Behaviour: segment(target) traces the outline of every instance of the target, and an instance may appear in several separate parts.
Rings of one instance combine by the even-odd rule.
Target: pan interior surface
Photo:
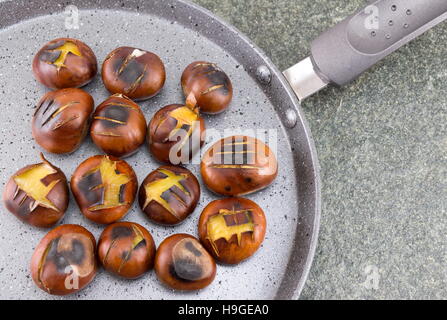
[[[254,67],[245,63],[230,50],[221,46],[201,31],[226,32],[212,26],[201,25],[202,20],[186,26],[190,13],[171,6],[169,14],[162,15],[156,10],[132,10],[93,7],[93,1],[79,8],[79,29],[67,29],[64,8],[46,8],[44,12],[29,16],[19,23],[9,25],[4,21],[0,33],[0,83],[2,119],[2,134],[0,138],[0,168],[2,189],[13,173],[26,165],[39,162],[38,154],[41,150],[31,137],[31,120],[36,102],[48,90],[34,80],[31,68],[33,56],[44,43],[57,37],[72,37],[82,40],[92,48],[98,58],[99,68],[108,53],[119,46],[130,46],[148,50],[158,54],[165,64],[167,76],[164,88],[158,96],[139,103],[148,122],[157,110],[165,105],[184,102],[180,84],[181,73],[188,64],[199,59],[217,63],[231,78],[234,89],[234,97],[230,109],[219,115],[205,117],[207,128],[216,129],[225,136],[242,133],[248,128],[266,130],[275,129],[277,134],[277,156],[279,163],[278,177],[270,187],[247,197],[256,202],[264,209],[267,219],[267,234],[262,246],[253,257],[236,266],[218,265],[216,280],[208,287],[197,292],[177,292],[164,287],[157,279],[153,271],[134,281],[118,279],[102,270],[88,287],[76,294],[64,298],[107,299],[272,299],[276,297],[291,298],[296,296],[297,288],[307,272],[308,257],[313,254],[309,243],[297,243],[297,233],[303,233],[301,222],[309,230],[307,236],[312,238],[312,228],[305,216],[309,214],[313,218],[315,204],[309,199],[307,208],[300,199],[301,192],[308,192],[302,183],[314,184],[311,165],[303,162],[307,169],[300,169],[296,153],[310,154],[311,150],[295,150],[307,142],[308,137],[302,137],[300,141],[294,141],[281,121],[282,106],[276,104],[270,91],[280,89],[264,89],[252,75]],[[23,224],[2,206],[3,215],[0,222],[1,246],[0,299],[44,299],[53,298],[36,287],[30,278],[29,263],[35,247],[48,230],[39,229]],[[137,222],[149,230],[158,246],[164,238],[175,233],[187,233],[197,236],[197,224],[201,211],[207,203],[220,197],[210,193],[202,183],[202,193],[199,205],[191,216],[181,225],[174,227],[162,227],[149,222],[140,211],[136,203],[123,220]],[[68,155],[55,155],[44,152],[47,159],[62,170],[69,179],[77,166],[85,159],[100,152],[88,137],[78,150]],[[140,184],[146,175],[160,165],[151,157],[144,144],[137,154],[125,159],[133,168]],[[98,238],[104,227],[91,222],[82,216],[72,196],[70,204],[62,223],[79,224],[86,227]],[[98,74],[90,84],[83,88],[93,96],[96,106],[109,96]],[[198,163],[185,166],[200,179]],[[311,178],[297,178],[302,174],[296,171],[309,170]],[[284,103],[293,107],[293,103],[285,94]],[[204,151],[218,139],[207,141]],[[39,1],[31,2],[38,8]],[[193,161],[199,162],[199,155]],[[164,5],[156,1],[158,7]]]

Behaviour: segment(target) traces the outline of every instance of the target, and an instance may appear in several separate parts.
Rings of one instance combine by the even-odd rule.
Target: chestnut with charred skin
[[[166,76],[164,65],[160,58],[154,53],[139,49],[130,47],[119,47],[111,52],[106,58],[102,66],[102,78],[105,86],[112,94],[120,93],[125,95],[134,100],[144,100],[155,96],[162,88],[164,84]]]
[[[88,132],[88,128],[91,114],[93,112],[94,104],[93,98],[86,92],[80,89],[74,88],[68,88],[46,93],[41,99],[38,104],[32,120],[32,133],[35,140],[41,147],[50,152],[59,154],[73,152],[78,148]]]
[[[219,194],[230,196],[238,196],[252,193],[266,187],[272,183],[277,176],[278,166],[276,158],[271,149],[265,144],[259,140],[248,136],[230,136],[215,143],[211,148],[207,150],[202,159],[201,166],[201,174],[204,182],[209,189]]]
[[[49,42],[42,47],[35,56],[33,60],[33,72],[37,80],[46,86],[53,89],[57,89],[73,87],[80,87],[85,85],[91,81],[97,72],[97,60],[91,48],[81,41],[76,39],[68,38],[58,38]]]
[[[3,200],[6,208],[18,218],[24,222],[37,227],[50,227],[57,223],[64,215],[69,203],[69,198],[67,180],[63,172],[45,159],[41,153],[42,162],[37,164],[29,165],[19,170],[10,178],[5,187],[3,195]]]
[[[155,113],[148,126],[147,137],[149,150],[158,161],[172,164],[187,163],[200,148],[203,144],[205,140],[205,123],[195,106],[195,102],[191,102],[188,100],[186,105],[176,104],[169,105],[164,107]]]
[[[213,114],[219,113],[225,110],[231,103],[233,92],[232,84],[228,76],[214,63],[202,61],[197,61],[190,64],[184,71],[181,77],[181,84],[185,97],[188,97],[192,93],[196,99],[201,112]]]
[[[111,96],[98,106],[93,114],[93,118],[90,130],[90,134],[93,141],[98,147],[107,154],[119,157],[126,157],[136,152],[140,145],[144,143],[146,132],[146,121],[143,113],[138,105],[128,98],[120,94],[116,94]]]
[[[160,245],[157,251],[155,261],[155,271],[159,279],[166,285],[174,289],[183,290],[196,290],[201,289],[207,286],[214,280],[216,272],[216,265],[214,260],[210,254],[206,251],[197,239],[190,235],[186,234],[175,234],[165,239]]]
[[[194,210],[200,197],[200,186],[196,177],[188,170],[182,167],[170,166],[161,166],[146,177],[139,190],[139,205],[142,211],[154,222],[165,225],[174,225],[180,223],[190,215]]]
[[[142,276],[146,272],[153,268],[156,250],[154,241],[150,233],[142,226],[136,223],[128,222],[117,222],[107,227],[102,233],[98,241],[98,257],[100,262],[106,270],[118,276],[129,279],[135,279]]]
[[[202,243],[205,247],[218,261],[229,264],[236,264],[249,257],[255,253],[263,241],[266,230],[266,219],[263,210],[253,201],[243,198],[227,198],[213,201],[206,206],[201,215],[199,221],[199,237]]]
[[[104,224],[112,223],[122,218],[126,214],[133,204],[136,194],[138,186],[137,178],[134,171],[128,163],[124,161],[112,156],[97,155],[89,158],[80,164],[73,174],[70,185],[72,192],[81,211],[87,218],[97,223]]]
[[[82,226],[68,224],[59,226],[52,230],[40,241],[33,254],[31,261],[31,274],[32,278],[38,287],[49,294],[56,295],[65,295],[74,293],[86,287],[94,278],[97,272],[97,267],[95,254],[96,246],[96,242],[94,236]]]

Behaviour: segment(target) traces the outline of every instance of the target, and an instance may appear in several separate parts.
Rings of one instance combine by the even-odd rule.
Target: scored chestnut
[[[105,87],[112,93],[120,93],[125,95],[134,100],[144,100],[155,96],[163,87],[166,77],[165,68],[161,59],[155,54],[151,52],[131,47],[119,47],[108,54],[102,66],[102,77]]]
[[[44,85],[50,88],[55,89],[74,87],[80,87],[85,85],[91,81],[97,72],[97,60],[91,48],[81,41],[76,39],[68,38],[58,38],[47,43],[38,51],[33,60],[33,72],[36,79]]]
[[[94,101],[90,94],[80,89],[74,88],[67,88],[46,93],[41,99],[38,104],[32,120],[32,134],[37,143],[43,148],[49,152],[60,154],[72,152],[78,148],[88,132],[90,117],[94,107]]]
[[[106,270],[116,275],[129,279],[135,279],[142,276],[146,272],[153,268],[156,249],[154,241],[150,233],[142,226],[136,223],[128,222],[117,222],[106,227],[102,233],[98,241],[98,257],[100,262]]]
[[[207,150],[202,159],[201,164],[201,174],[204,182],[209,189],[219,194],[230,196],[238,196],[252,193],[266,187],[272,183],[277,176],[278,166],[276,158],[271,149],[265,144],[259,140],[248,136],[230,136],[217,142]]]
[[[57,227],[45,235],[36,248],[31,259],[31,276],[37,286],[44,291],[53,295],[65,295],[74,293],[86,287],[94,278],[97,272],[97,268],[95,252],[96,248],[96,242],[94,237],[88,230],[81,226],[66,224]]]
[[[127,97],[120,94],[115,94],[108,98],[97,107],[94,113],[90,130],[90,134],[93,141],[101,150],[107,154],[119,157],[126,157],[136,152],[140,145],[144,143],[146,132],[146,121],[143,113],[138,105]]]
[[[149,150],[158,161],[172,164],[187,163],[200,148],[203,144],[205,140],[205,123],[198,110],[195,101],[188,100],[186,105],[176,104],[165,106],[155,113],[148,126],[147,137]]]
[[[263,210],[253,201],[243,198],[227,198],[213,201],[204,208],[199,220],[199,237],[202,243],[205,247],[214,257],[218,261],[229,264],[236,264],[253,255],[257,250],[263,241],[266,230],[266,219]]]
[[[116,221],[122,218],[128,211],[134,202],[138,186],[137,178],[133,169],[128,163],[113,156],[97,155],[89,158],[80,164],[73,174],[70,184],[73,195],[81,211],[85,217],[97,223],[104,224],[108,224]]]
[[[165,225],[174,225],[179,223],[186,219],[194,210],[200,197],[200,186],[196,177],[187,168],[172,166],[162,166],[149,174],[143,182],[139,190],[139,205],[142,211],[154,222]]]
[[[196,61],[187,66],[181,77],[181,83],[184,94],[187,98],[192,93],[196,99],[201,112],[213,114],[219,113],[225,110],[231,103],[233,92],[232,84],[228,76],[214,63],[202,61]]]
[[[216,272],[216,266],[215,261],[195,237],[187,234],[174,234],[163,241],[158,248],[155,259],[155,271],[159,279],[166,285],[174,289],[183,290],[196,290],[201,289],[207,286],[214,280]]]
[[[6,208],[18,218],[24,222],[37,227],[50,227],[57,223],[64,215],[69,203],[69,198],[67,180],[63,172],[46,160],[41,153],[42,162],[26,166],[18,171],[10,178],[5,187],[3,194],[3,200]]]

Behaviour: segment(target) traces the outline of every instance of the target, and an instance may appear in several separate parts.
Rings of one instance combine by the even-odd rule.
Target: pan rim
[[[206,20],[219,25],[212,27],[226,29],[230,34],[229,38],[234,37],[231,41],[241,40],[240,46],[244,45],[247,51],[255,54],[271,72],[272,82],[268,87],[257,82],[262,90],[267,91],[274,86],[278,86],[273,90],[279,90],[285,92],[285,98],[290,102],[289,107],[296,111],[297,119],[295,128],[300,127],[304,134],[302,138],[308,150],[299,150],[299,152],[308,152],[311,180],[308,187],[311,191],[311,198],[312,215],[308,231],[309,236],[307,253],[299,275],[295,277],[292,292],[283,294],[276,294],[274,299],[298,299],[308,277],[316,251],[321,217],[321,192],[320,169],[316,149],[309,125],[301,108],[300,103],[280,71],[263,51],[246,36],[236,28],[208,10],[188,0],[173,0],[165,1],[154,0],[149,3],[160,10],[177,7],[191,13],[194,18]],[[65,6],[58,6],[57,2],[48,4],[45,0],[20,0],[16,1],[10,0],[0,0],[0,6],[6,14],[0,20],[0,29],[5,29],[21,22],[41,16],[48,15],[53,6],[58,7],[51,12],[63,10]],[[122,3],[109,0],[85,0],[75,4],[81,9],[89,10],[94,9],[105,10],[112,9],[135,12],[135,6],[148,6],[148,2],[141,0],[131,0],[127,2],[123,2],[124,6],[119,5]],[[232,53],[224,43],[225,39],[216,39],[202,31],[203,36]],[[185,17],[188,13],[182,12],[183,21],[177,21],[187,28],[192,29],[191,22]],[[37,10],[23,10],[20,14],[13,14],[24,5],[31,6]],[[246,71],[251,77],[256,79],[256,68],[250,68]],[[291,255],[287,264],[287,269],[297,263]],[[287,131],[286,136],[290,142],[292,138],[293,131]],[[298,221],[295,237],[298,236],[300,224]],[[284,275],[281,281],[280,290],[286,280]],[[163,17],[168,15],[155,12],[153,14]],[[240,61],[235,54],[231,54],[235,60]],[[287,129],[284,123],[284,117],[282,117],[283,127]],[[294,160],[295,156],[298,151],[294,151]],[[293,248],[297,247],[296,241]]]

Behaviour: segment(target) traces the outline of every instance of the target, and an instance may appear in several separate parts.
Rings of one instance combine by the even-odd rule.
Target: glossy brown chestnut
[[[216,272],[216,266],[215,261],[195,237],[187,234],[175,234],[165,239],[160,245],[157,251],[155,261],[155,270],[158,277],[164,284],[174,289],[183,290],[196,290],[201,289],[207,286],[214,280]]]
[[[154,96],[162,89],[166,77],[164,65],[160,58],[154,53],[139,49],[130,47],[119,47],[111,52],[106,58],[102,66],[102,77],[105,87],[112,93],[120,93],[125,95],[134,100],[142,100],[150,98]]]
[[[277,175],[278,167],[277,161],[275,156],[269,147],[259,140],[248,136],[230,136],[215,143],[211,148],[207,150],[202,159],[201,166],[201,173],[204,183],[213,191],[222,195],[235,196],[249,194],[264,188],[271,184]]]
[[[219,113],[225,110],[231,103],[233,92],[232,84],[228,76],[214,63],[202,61],[197,61],[190,64],[184,71],[181,78],[181,83],[184,94],[187,98],[192,92],[196,99],[201,112],[213,114]]]
[[[32,278],[38,287],[48,293],[54,295],[65,295],[74,293],[86,287],[95,277],[97,271],[96,256],[95,258],[96,242],[94,236],[82,226],[66,224],[67,225],[61,225],[52,230],[40,241],[33,254],[31,261],[31,274]]]
[[[24,222],[37,227],[50,227],[57,223],[63,216],[68,206],[69,198],[67,180],[63,172],[45,159],[41,153],[42,162],[37,164],[29,165],[19,170],[10,178],[5,187],[3,194],[3,201],[6,208],[18,218]]]
[[[37,143],[43,148],[49,152],[60,154],[72,152],[78,148],[85,137],[88,131],[91,113],[93,112],[94,104],[93,98],[83,90],[75,88],[67,88],[46,93],[41,99],[38,104],[32,120],[32,134]]]
[[[97,72],[97,60],[91,48],[81,41],[76,39],[68,38],[58,38],[47,43],[38,51],[33,60],[33,72],[36,79],[44,85],[50,88],[55,89],[74,87],[81,87],[91,81]]]
[[[80,209],[87,218],[97,223],[106,224],[112,223],[122,218],[128,211],[134,202],[138,186],[137,178],[131,166],[124,161],[112,156],[97,155],[87,159],[78,166],[71,179],[71,190]]]
[[[93,118],[90,130],[90,134],[93,141],[101,150],[107,154],[119,157],[126,157],[136,152],[140,145],[144,143],[146,132],[146,121],[143,113],[138,105],[128,98],[120,94],[116,94],[111,96],[98,106],[93,114]]]
[[[180,223],[190,215],[194,210],[200,197],[200,186],[197,179],[189,170],[182,167],[172,166],[162,166],[149,174],[143,182],[139,190],[139,205],[142,211],[154,222],[165,225],[174,225]]]
[[[203,119],[199,114],[195,104],[188,101],[186,105],[176,104],[169,105],[164,107],[155,113],[148,126],[147,138],[149,149],[152,154],[158,161],[173,164],[187,163],[200,148],[203,144],[205,140],[205,123]]]
[[[243,198],[228,198],[213,201],[206,206],[201,215],[199,221],[199,237],[202,243],[205,247],[218,261],[229,264],[236,264],[249,257],[255,253],[263,241],[266,230],[266,219],[263,210],[253,201]]]
[[[155,244],[151,235],[144,227],[136,223],[128,222],[118,222],[108,226],[102,233],[98,241],[98,257],[100,262],[106,270],[117,276],[129,279],[135,279],[142,276],[146,272],[153,268],[156,249]]]

